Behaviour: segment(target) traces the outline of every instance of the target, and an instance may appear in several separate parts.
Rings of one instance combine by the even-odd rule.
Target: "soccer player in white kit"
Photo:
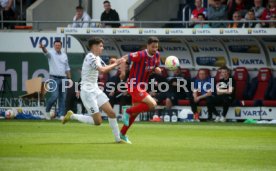
[[[115,112],[113,110],[109,102],[109,100],[105,93],[98,87],[98,80],[99,72],[106,73],[113,69],[121,63],[123,59],[117,59],[114,64],[106,65],[103,62],[100,57],[104,48],[102,39],[97,37],[93,37],[88,41],[88,45],[90,49],[90,51],[86,56],[83,63],[81,78],[82,76],[81,85],[81,89],[80,96],[83,103],[87,111],[91,116],[79,114],[75,114],[69,110],[62,121],[63,125],[70,120],[77,120],[83,123],[98,125],[102,123],[101,115],[99,110],[100,108],[107,114],[108,118],[109,124],[115,137],[115,141],[119,143],[123,142],[120,138],[120,134]]]

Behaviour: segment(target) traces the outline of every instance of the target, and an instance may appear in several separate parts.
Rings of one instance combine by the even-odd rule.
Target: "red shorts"
[[[138,88],[134,87],[133,87],[131,92],[129,88],[128,91],[128,93],[131,95],[132,99],[132,103],[135,103],[142,102],[143,99],[149,95],[144,89],[144,91],[142,90],[138,90]]]

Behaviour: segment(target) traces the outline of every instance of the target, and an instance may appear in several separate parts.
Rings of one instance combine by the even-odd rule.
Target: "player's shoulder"
[[[85,61],[88,62],[93,62],[97,60],[97,57],[92,53],[88,53],[85,58]]]
[[[88,59],[96,59],[96,56],[92,53],[91,52],[87,54],[86,57]]]
[[[158,51],[156,51],[155,56],[156,58],[160,57],[160,52]]]
[[[131,52],[130,54],[132,57],[136,57],[141,56],[141,51],[137,51],[135,52]]]

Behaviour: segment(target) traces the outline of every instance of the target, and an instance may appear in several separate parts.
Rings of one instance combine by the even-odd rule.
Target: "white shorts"
[[[83,104],[85,107],[88,113],[91,114],[99,113],[99,108],[104,104],[109,101],[109,99],[106,95],[106,94],[102,92],[103,91],[99,89],[93,92],[89,91],[86,91],[82,89],[80,93],[81,101],[82,99]]]

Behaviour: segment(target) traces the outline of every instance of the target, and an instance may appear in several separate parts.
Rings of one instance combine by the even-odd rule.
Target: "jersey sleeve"
[[[139,62],[141,60],[142,56],[141,51],[137,51],[139,52],[136,52],[128,54],[128,61],[131,62]]]
[[[159,67],[160,65],[160,53],[158,51],[156,54],[156,67]]]
[[[92,68],[93,69],[97,70],[100,65],[99,65],[95,56],[90,55],[87,59],[87,61]]]

